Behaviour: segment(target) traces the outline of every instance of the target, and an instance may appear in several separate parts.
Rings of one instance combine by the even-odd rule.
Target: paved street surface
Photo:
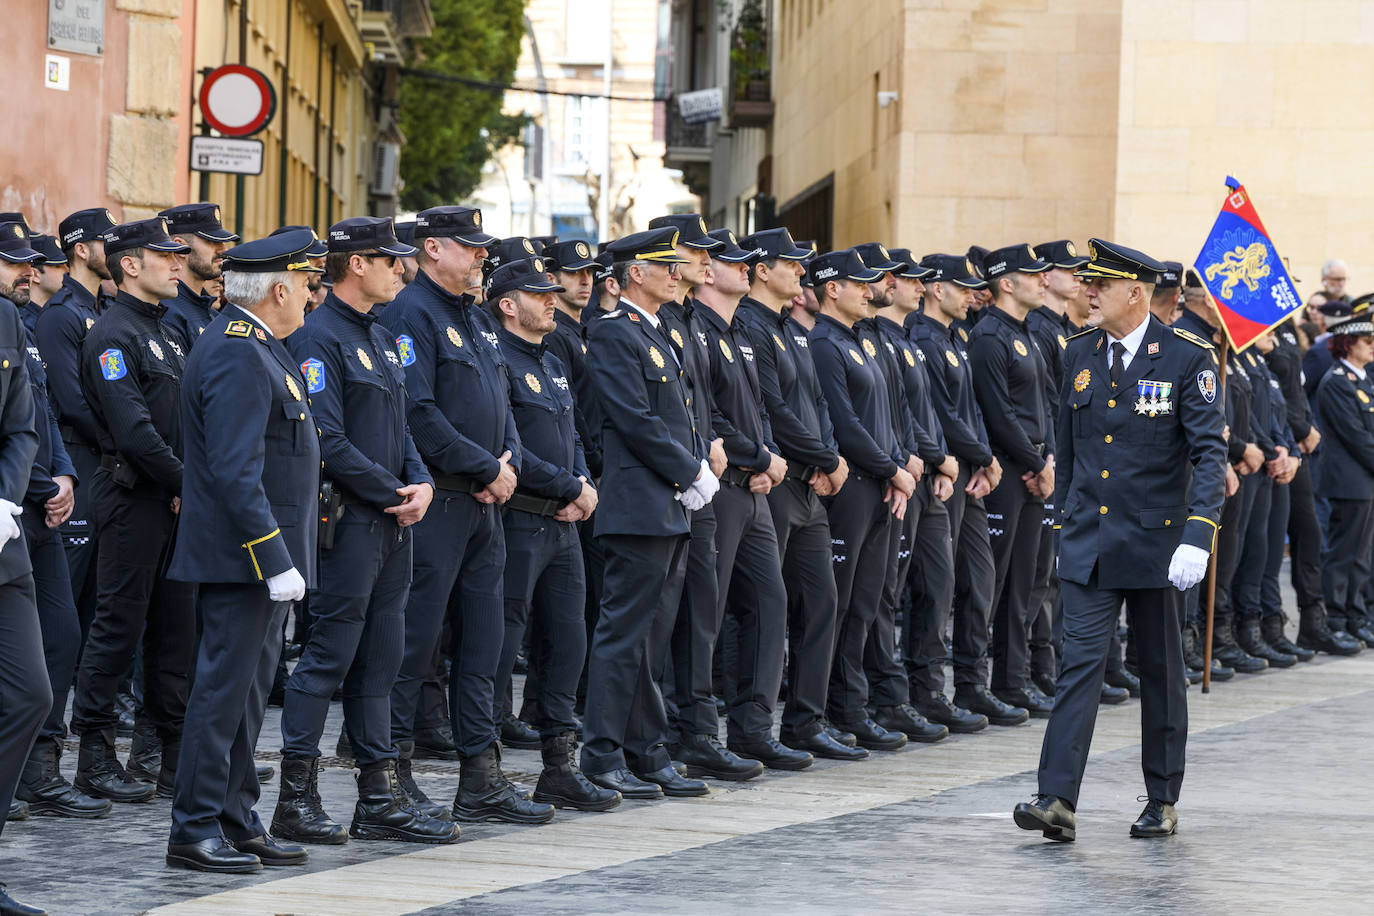
[[[53,913],[163,913],[326,914],[636,912],[695,913],[767,908],[795,912],[879,911],[972,912],[1248,912],[1301,901],[1309,912],[1368,912],[1369,902],[1361,865],[1371,854],[1365,786],[1374,735],[1374,651],[1349,659],[1328,659],[1217,685],[1209,697],[1190,689],[1191,732],[1179,836],[1163,841],[1130,840],[1126,829],[1140,811],[1139,701],[1102,709],[1084,789],[1075,844],[1049,844],[1012,826],[1010,808],[1033,793],[1043,722],[920,745],[853,764],[821,762],[806,772],[768,775],[741,785],[713,782],[710,798],[625,804],[609,814],[562,814],[548,827],[464,826],[462,842],[445,848],[353,841],[342,847],[312,847],[310,867],[222,877],[167,869],[163,864],[169,801],[119,807],[104,821],[82,822],[37,818],[7,826],[0,844],[0,876],[20,899],[46,905]],[[350,772],[331,759],[320,789],[334,817],[347,824],[355,797]],[[448,800],[456,787],[457,765],[429,760],[417,765],[418,780],[431,797]],[[531,787],[539,765],[537,751],[510,751],[507,768]],[[262,735],[260,758],[274,763],[279,741],[275,708]],[[259,810],[269,820],[276,783],[266,786]],[[332,750],[339,725],[336,705],[325,744]],[[63,759],[70,775],[74,750]]]

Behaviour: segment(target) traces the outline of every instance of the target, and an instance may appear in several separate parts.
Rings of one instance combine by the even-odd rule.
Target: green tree
[[[499,90],[466,85],[412,72],[401,76],[399,122],[406,139],[399,166],[404,184],[400,203],[411,211],[460,201],[479,184],[483,167],[496,150],[516,140],[526,119],[502,114],[503,93]],[[418,43],[413,68],[428,73],[503,84],[511,83],[521,47],[525,0],[430,0],[435,23],[432,35]]]

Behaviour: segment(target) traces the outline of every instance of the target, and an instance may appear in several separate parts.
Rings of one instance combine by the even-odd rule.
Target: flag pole
[[[1213,647],[1214,617],[1216,590],[1216,580],[1220,526],[1218,525],[1216,541],[1209,557],[1206,602],[1204,658],[1202,694],[1210,694]],[[1229,351],[1229,339],[1224,332],[1220,342],[1218,376],[1218,386],[1224,400],[1227,396],[1225,387],[1227,359]]]

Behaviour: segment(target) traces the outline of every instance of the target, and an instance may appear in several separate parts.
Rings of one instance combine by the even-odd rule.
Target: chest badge
[[[858,351],[853,349],[849,349],[848,353],[853,360],[858,365],[863,366],[864,362]]]
[[[662,369],[665,367],[665,362],[663,357],[656,347],[650,346],[648,351],[651,360],[657,368]]]
[[[866,338],[862,340],[862,346],[866,354],[871,358],[876,357],[876,348],[870,339]]]
[[[1076,392],[1081,392],[1087,389],[1091,381],[1091,374],[1089,369],[1082,369],[1075,377],[1073,385]]]
[[[1025,344],[1025,343],[1018,339],[1013,341],[1013,348],[1018,355],[1025,358],[1028,354],[1028,349]]]
[[[958,330],[960,337],[963,342],[968,343],[969,337],[967,330],[961,327]]]
[[[670,336],[673,341],[678,347],[680,349],[684,347],[684,340],[678,329],[674,328],[670,330]]]
[[[1157,381],[1141,380],[1137,386],[1138,398],[1134,408],[1136,414],[1153,418],[1157,416],[1172,414],[1172,403],[1170,397],[1174,383]]]
[[[286,386],[293,399],[297,401],[301,401],[301,392],[295,380],[288,375],[285,379]]]
[[[538,378],[532,373],[527,373],[524,378],[525,381],[533,393],[538,394],[542,392],[542,387]]]
[[[1371,400],[1370,396],[1362,389],[1357,389],[1357,397],[1362,404],[1369,404]]]
[[[914,367],[916,363],[912,351],[907,348],[903,348],[903,353],[905,360],[909,367]]]
[[[368,354],[360,347],[356,351],[356,356],[365,369],[369,371],[373,370],[373,364]]]
[[[783,351],[787,350],[782,339],[779,335],[773,333],[773,339],[775,343],[779,350]]]
[[[1153,342],[1147,345],[1147,355],[1157,355],[1159,352],[1159,342]]]
[[[452,345],[458,348],[463,348],[463,339],[457,330],[453,326],[448,326],[446,329],[447,336]]]
[[[85,320],[85,326],[88,331],[95,323],[95,319],[88,316]]]
[[[732,351],[728,343],[723,338],[719,340],[719,345],[722,353],[729,363],[733,363],[734,359]]]
[[[958,368],[960,364],[958,359],[953,350],[946,349],[944,352],[947,361],[951,367]]]
[[[165,359],[161,346],[155,341],[150,339],[148,342],[149,350],[157,359],[161,360]]]

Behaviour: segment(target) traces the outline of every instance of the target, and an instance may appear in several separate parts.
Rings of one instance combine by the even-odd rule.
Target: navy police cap
[[[330,253],[348,253],[373,249],[387,255],[406,257],[416,254],[417,249],[398,240],[395,235],[392,220],[384,217],[354,217],[339,221],[329,228],[327,244]]]
[[[1089,262],[1075,271],[1076,276],[1088,279],[1097,278],[1134,280],[1152,285],[1157,283],[1160,275],[1166,269],[1164,264],[1139,251],[1116,243],[1094,238],[1090,239],[1088,248]]]
[[[67,249],[79,241],[88,243],[98,240],[108,231],[116,225],[109,210],[102,208],[91,208],[74,212],[62,220],[58,228],[58,237],[62,246]]]
[[[21,225],[25,234],[26,238],[32,238],[36,235],[27,222],[22,212],[14,211],[0,212],[0,223],[5,223],[14,222]]]
[[[240,240],[240,236],[225,229],[221,222],[221,211],[219,206],[213,203],[191,203],[175,206],[162,211],[158,215],[166,220],[169,233],[179,235],[193,233],[203,239],[213,242],[235,242]]]
[[[804,261],[816,254],[812,248],[799,245],[792,238],[785,226],[756,232],[740,240],[741,248],[759,249],[760,253],[757,258],[761,261],[769,261],[779,259]]]
[[[710,235],[705,220],[699,214],[674,214],[652,218],[649,223],[649,229],[656,229],[668,227],[678,230],[678,244],[697,249],[713,251],[721,247],[723,243]]]
[[[44,263],[48,265],[68,265],[68,259],[57,243],[57,239],[53,236],[44,234],[32,234],[29,240],[30,246],[44,256]]]
[[[809,263],[808,276],[812,286],[819,287],[832,280],[845,280],[868,283],[880,279],[883,275],[882,271],[867,267],[864,261],[856,249],[851,248],[818,255]]]
[[[1052,267],[1073,270],[1087,263],[1088,259],[1078,253],[1072,241],[1068,240],[1059,240],[1040,244],[1035,247],[1035,253],[1038,258],[1050,262]]]
[[[1163,261],[1165,270],[1160,272],[1157,287],[1163,289],[1176,289],[1182,286],[1184,268],[1182,263],[1177,261]]]
[[[972,289],[983,289],[988,285],[977,273],[971,259],[965,256],[945,254],[931,254],[924,257],[920,262],[923,267],[933,268],[934,272],[929,278],[932,282],[948,282]]]
[[[920,264],[909,249],[901,248],[894,248],[889,251],[890,257],[895,261],[900,262],[900,266],[896,271],[896,276],[904,278],[922,280],[930,278],[935,272],[934,268]]]
[[[543,254],[547,267],[551,270],[573,272],[594,268],[598,266],[592,255],[591,249],[587,242],[580,240],[553,243],[547,247]]]
[[[10,263],[32,263],[43,259],[42,253],[30,247],[28,237],[23,224],[11,221],[0,223],[0,259]]]
[[[875,242],[861,244],[855,247],[866,266],[872,269],[887,273],[897,270],[903,265],[899,262],[892,259],[887,249],[879,243]]]
[[[223,271],[228,272],[262,273],[296,271],[321,273],[322,269],[312,266],[309,259],[312,247],[318,242],[315,233],[306,226],[295,229],[275,232],[265,238],[244,243],[227,250],[223,259]]]
[[[983,260],[985,278],[989,280],[996,279],[1008,273],[1016,272],[1036,274],[1050,270],[1054,266],[1049,262],[1038,258],[1030,245],[1022,243],[987,252]]]
[[[169,236],[165,220],[161,216],[149,219],[133,221],[117,225],[106,231],[103,236],[107,255],[115,252],[139,248],[144,248],[155,251],[180,254],[188,253],[191,249],[187,246],[174,240]]]
[[[612,255],[614,262],[649,261],[659,263],[688,263],[676,253],[678,231],[670,226],[638,232],[610,242],[605,250]]]
[[[562,292],[565,288],[548,280],[545,261],[539,257],[510,261],[502,265],[492,272],[488,282],[487,295],[489,299],[494,299],[506,293],[517,290],[534,293]]]
[[[289,225],[280,227],[272,232],[272,236],[302,230],[310,232],[314,240],[306,253],[308,257],[325,257],[329,252],[329,248],[315,233],[313,228],[302,225]],[[409,240],[400,236],[398,226],[397,231],[397,239],[409,243]]]
[[[393,227],[398,240],[406,244],[414,245],[416,224],[414,220],[409,220],[405,221],[395,221]]]
[[[481,213],[478,208],[454,205],[433,207],[419,212],[416,216],[414,238],[421,239],[429,237],[442,238],[451,238],[468,247],[487,248],[499,240],[483,231]]]
[[[747,263],[756,259],[759,253],[758,249],[745,249],[740,246],[737,238],[730,229],[718,229],[709,233],[710,237],[721,244],[721,247],[713,249],[711,253],[711,258],[727,263]]]
[[[486,246],[487,254],[483,268],[489,277],[495,269],[505,264],[536,257],[540,254],[531,239],[517,236],[496,241]]]

